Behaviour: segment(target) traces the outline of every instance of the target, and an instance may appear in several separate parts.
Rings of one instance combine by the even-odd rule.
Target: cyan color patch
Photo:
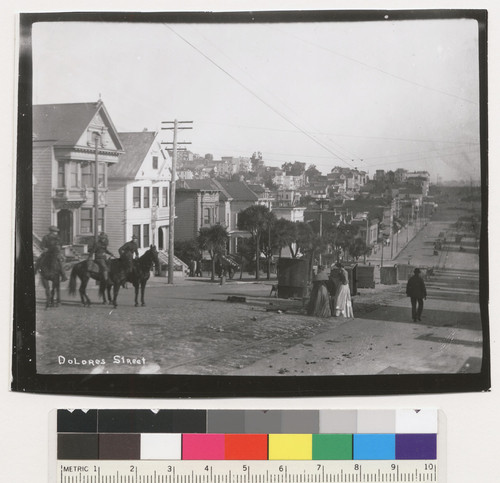
[[[353,460],[388,460],[395,459],[395,434],[353,434]]]

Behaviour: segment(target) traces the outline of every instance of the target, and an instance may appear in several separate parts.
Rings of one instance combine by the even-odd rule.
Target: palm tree
[[[215,281],[215,263],[216,259],[224,254],[229,237],[227,230],[227,228],[218,224],[208,227],[204,227],[200,229],[199,234],[197,238],[198,244],[201,249],[209,252],[212,262],[212,269],[211,280]]]
[[[276,221],[272,229],[272,238],[274,246],[278,249],[279,253],[279,258],[281,258],[282,247],[291,246],[296,242],[297,238],[297,225],[292,221],[281,218]],[[295,253],[291,250],[290,250],[293,258],[297,257]]]
[[[269,210],[266,206],[260,205],[252,205],[239,213],[238,218],[238,228],[241,230],[246,230],[251,234],[255,244],[256,256],[256,280],[260,280],[260,264],[261,242],[262,235],[268,228]]]

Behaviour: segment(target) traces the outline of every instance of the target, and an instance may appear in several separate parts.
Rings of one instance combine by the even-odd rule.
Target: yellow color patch
[[[312,434],[269,434],[269,460],[312,460]]]

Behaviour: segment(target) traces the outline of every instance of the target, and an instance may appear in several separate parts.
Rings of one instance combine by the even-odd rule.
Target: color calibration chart
[[[443,481],[438,465],[438,449],[443,436],[438,431],[438,411],[434,409],[402,410],[102,410],[57,410],[57,483],[269,483],[388,482],[432,482]]]

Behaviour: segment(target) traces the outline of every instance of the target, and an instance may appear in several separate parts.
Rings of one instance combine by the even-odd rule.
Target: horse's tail
[[[68,289],[70,295],[75,295],[76,293],[76,281],[77,273],[78,267],[77,269],[78,264],[77,264],[73,266],[70,277]]]

